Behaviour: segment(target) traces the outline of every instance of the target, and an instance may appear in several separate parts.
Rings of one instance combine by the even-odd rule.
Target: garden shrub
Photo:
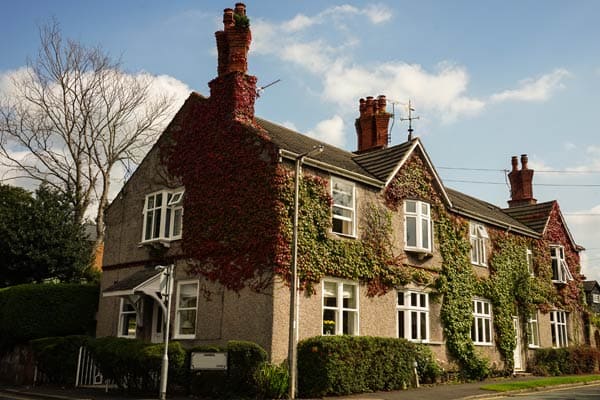
[[[33,339],[84,334],[91,335],[95,334],[95,317],[99,295],[99,289],[97,285],[66,284],[26,284],[9,287],[0,290],[0,343],[0,352],[11,348],[17,344],[26,343]]]
[[[408,387],[414,382],[413,364],[416,359],[419,364],[421,373],[420,380],[434,380],[439,374],[439,368],[435,363],[430,352],[404,339],[371,337],[337,336],[324,336],[306,339],[298,344],[298,382],[300,395],[314,397],[326,395],[341,395],[382,390],[396,390]]]
[[[530,367],[531,371],[537,375],[550,375],[555,376],[572,374],[591,373],[595,371],[600,360],[600,356],[598,350],[588,346],[576,346],[578,347],[558,348],[559,349],[552,348],[536,349],[533,363]]]
[[[105,378],[113,380],[118,386],[131,392],[147,391],[156,389],[160,372],[164,347],[164,344],[154,344],[135,339],[131,339],[111,337],[103,337],[89,342],[88,344],[96,360],[98,366]],[[178,342],[170,342],[169,347],[169,381],[175,380],[184,367],[185,351]]]
[[[259,393],[258,393],[261,398],[272,399],[278,399],[287,398],[289,386],[289,375],[288,368],[286,363],[279,365],[268,363],[263,363],[256,373],[255,378]]]
[[[86,345],[91,338],[87,336],[75,336],[41,338],[31,341],[31,345],[38,368],[46,375],[50,383],[68,385],[73,385],[75,381],[79,351],[80,347]]]

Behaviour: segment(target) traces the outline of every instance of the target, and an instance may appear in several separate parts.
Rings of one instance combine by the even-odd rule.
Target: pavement
[[[538,377],[527,376],[514,378],[492,379],[480,382],[466,383],[453,383],[433,385],[424,385],[419,388],[412,388],[400,391],[366,393],[346,396],[325,397],[326,400],[357,400],[361,399],[368,400],[444,400],[467,399],[496,399],[513,396],[518,392],[509,392],[499,393],[481,389],[481,386],[490,383],[497,383],[507,379],[518,381],[541,379]],[[34,387],[20,387],[0,386],[0,393],[13,394],[17,398],[52,400],[143,400],[157,399],[159,396],[130,396],[116,390],[105,391],[99,388],[67,388],[45,385]],[[554,390],[559,388],[597,385],[600,394],[600,380],[593,383],[553,386],[546,389]],[[167,398],[171,400],[185,400],[196,399],[192,396],[176,395],[168,395]]]

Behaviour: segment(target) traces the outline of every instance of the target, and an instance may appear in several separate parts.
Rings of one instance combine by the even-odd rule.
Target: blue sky
[[[510,168],[510,156],[528,153],[531,167],[535,169],[534,195],[540,202],[558,198],[576,241],[588,249],[582,262],[587,278],[600,279],[600,145],[596,121],[600,99],[600,38],[600,2],[594,1],[411,1],[274,1],[246,2],[254,38],[249,61],[249,73],[258,76],[259,85],[282,79],[263,93],[256,106],[256,114],[353,151],[356,145],[354,126],[360,97],[383,94],[398,102],[396,117],[406,117],[402,104],[411,99],[421,119],[413,124],[446,185],[503,207],[509,198],[503,170]],[[60,23],[64,36],[89,45],[100,45],[113,56],[122,58],[124,67],[132,73],[146,72],[155,75],[162,89],[174,93],[180,101],[192,90],[208,95],[207,82],[216,76],[215,31],[221,29],[222,9],[233,6],[235,1],[65,1],[1,0],[4,19],[0,27],[0,91],[9,75],[25,66],[27,57],[35,57],[39,41],[37,27],[54,17]],[[394,144],[406,140],[406,123],[396,120],[392,134]]]

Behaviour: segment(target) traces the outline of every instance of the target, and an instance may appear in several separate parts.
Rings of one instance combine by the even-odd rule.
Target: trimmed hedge
[[[555,376],[587,373],[591,373],[597,370],[600,359],[600,353],[597,349],[587,346],[576,346],[578,347],[558,348],[544,348],[536,350],[534,359],[530,369],[534,374],[546,376],[550,375]]]
[[[95,330],[95,313],[97,309],[100,288],[96,285],[66,284],[26,284],[0,289],[0,345],[0,353],[4,350],[12,348],[16,344],[26,343],[31,340],[40,338],[82,334],[93,335]]]
[[[131,339],[112,337],[104,337],[89,341],[88,345],[96,361],[98,366],[105,378],[113,380],[120,388],[126,389],[130,392],[140,392],[154,390],[158,387],[159,378],[164,348],[164,344],[154,344],[135,339]],[[169,347],[169,377],[168,382],[177,382],[177,378],[182,374],[182,369],[185,365],[186,353],[179,342],[170,342]]]
[[[40,370],[44,372],[51,383],[69,385],[73,385],[75,381],[79,351],[80,347],[85,345],[92,339],[87,336],[67,336],[65,337],[51,337],[38,339],[31,341],[31,344],[35,359]]]
[[[302,396],[317,397],[328,395],[343,395],[382,390],[396,390],[408,387],[414,382],[413,361],[418,360],[420,372],[428,375],[420,376],[421,380],[435,380],[440,371],[433,359],[431,352],[424,346],[419,346],[404,339],[372,337],[336,336],[324,336],[307,339],[298,344],[298,379],[299,391]]]

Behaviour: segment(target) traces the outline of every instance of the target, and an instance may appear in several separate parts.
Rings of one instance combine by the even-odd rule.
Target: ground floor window
[[[551,311],[550,314],[551,330],[553,347],[558,348],[565,347],[568,345],[567,326],[567,317],[565,311]]]
[[[528,346],[531,348],[536,348],[540,347],[539,331],[539,327],[537,315],[536,311],[528,320],[527,328]]]
[[[481,299],[473,299],[473,315],[474,319],[471,334],[473,342],[477,345],[492,345],[492,324],[491,305],[489,301]]]
[[[323,283],[323,293],[322,334],[327,335],[339,335],[343,334],[352,335],[358,335],[359,318],[358,297],[358,284],[351,282],[325,280]]]
[[[177,288],[176,317],[175,320],[175,336],[178,338],[194,338],[196,333],[196,319],[198,295],[198,281],[183,281],[178,283]]]
[[[118,336],[128,338],[136,338],[137,319],[137,314],[136,305],[131,301],[134,299],[125,298],[121,298],[120,305],[119,319]]]
[[[424,342],[429,340],[429,308],[428,293],[412,291],[398,291],[397,314],[398,312],[398,337],[407,339],[413,341],[422,341]]]

